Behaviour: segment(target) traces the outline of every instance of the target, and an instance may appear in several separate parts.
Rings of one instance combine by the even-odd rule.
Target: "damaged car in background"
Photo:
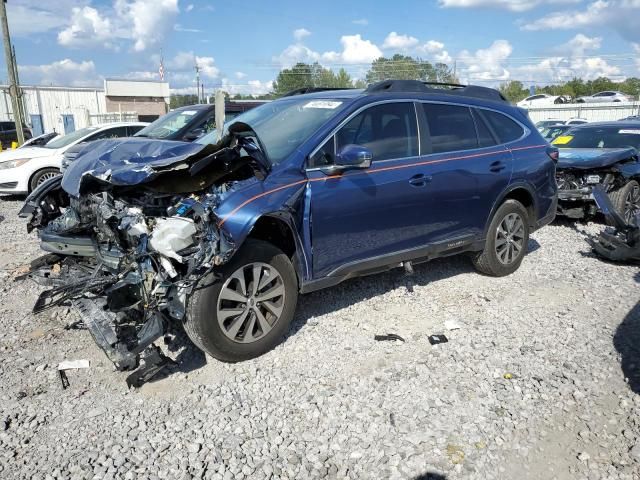
[[[96,142],[72,163],[62,177],[51,179],[31,194],[21,212],[29,231],[37,230],[45,256],[33,262],[30,277],[49,288],[38,299],[34,311],[71,303],[78,309],[88,330],[119,369],[135,369],[142,354],[174,324],[182,325],[194,344],[217,359],[236,362],[262,355],[280,342],[294,317],[298,295],[333,286],[347,279],[399,267],[412,271],[412,264],[459,253],[468,253],[479,272],[496,276],[508,275],[519,267],[527,251],[529,233],[553,221],[556,209],[555,154],[521,109],[512,106],[495,90],[482,87],[451,85],[433,86],[413,81],[384,81],[362,90],[298,92],[249,111],[193,143],[133,138]]]
[[[640,161],[638,155],[640,144],[640,127],[637,122],[617,122],[596,123],[575,127],[553,140],[552,145],[559,149],[559,159],[557,167],[558,197],[558,214],[577,219],[593,217],[599,210],[593,195],[594,186],[600,186],[608,194],[615,209],[628,223],[640,212]]]

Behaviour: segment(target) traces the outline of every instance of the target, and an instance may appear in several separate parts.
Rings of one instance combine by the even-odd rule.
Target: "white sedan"
[[[522,108],[535,107],[551,106],[556,104],[567,103],[567,99],[563,96],[555,96],[547,94],[537,94],[526,98],[517,103],[517,106]]]
[[[34,190],[39,184],[59,174],[64,154],[68,149],[78,144],[103,139],[132,136],[148,124],[140,122],[119,122],[84,128],[54,139],[42,146],[21,148],[0,153],[0,194],[25,194]]]

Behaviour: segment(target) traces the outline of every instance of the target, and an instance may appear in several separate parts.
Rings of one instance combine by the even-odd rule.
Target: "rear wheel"
[[[526,253],[529,239],[529,225],[528,212],[522,204],[515,200],[506,200],[497,210],[488,229],[484,251],[472,257],[475,268],[482,273],[492,276],[506,276],[518,269]]]
[[[635,180],[631,180],[620,188],[609,193],[609,195],[616,211],[624,218],[627,223],[631,223],[634,217],[640,213],[640,184]]]
[[[34,190],[41,184],[46,181],[61,174],[58,168],[44,168],[34,173],[31,178],[29,186],[30,192]]]
[[[221,268],[222,279],[214,282],[210,279],[204,279],[191,297],[185,321],[185,331],[197,346],[219,360],[231,362],[246,360],[262,355],[276,346],[288,330],[296,308],[298,289],[296,274],[289,258],[277,248],[266,242],[250,239],[226,266]]]

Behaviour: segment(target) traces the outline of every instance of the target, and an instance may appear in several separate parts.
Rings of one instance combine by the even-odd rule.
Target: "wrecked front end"
[[[236,250],[232,237],[220,226],[216,210],[227,194],[245,182],[265,178],[268,168],[257,147],[250,138],[228,136],[216,145],[200,145],[129,139],[104,143],[72,164],[64,176],[49,180],[29,196],[19,216],[27,219],[27,229],[38,231],[42,249],[49,253],[33,263],[29,277],[48,288],[37,300],[34,311],[39,312],[55,306],[71,304],[79,311],[86,326],[98,344],[120,370],[136,368],[141,353],[167,332],[170,322],[183,320],[189,296],[204,277],[215,278],[215,267],[227,262]]]
[[[616,211],[610,199],[605,190],[601,187],[596,187],[592,193],[598,206],[604,214],[609,226],[602,232],[597,237],[588,239],[590,244],[598,255],[610,261],[619,262],[640,261],[640,215],[636,215],[629,223]]]
[[[556,180],[558,188],[558,214],[573,219],[580,219],[592,217],[599,211],[593,194],[594,188],[602,188],[606,193],[621,188],[628,179],[627,167],[638,163],[637,151],[633,148],[599,149],[559,149],[560,156],[556,171]]]

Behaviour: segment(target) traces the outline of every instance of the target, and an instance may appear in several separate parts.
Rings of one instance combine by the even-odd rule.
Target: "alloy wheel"
[[[627,223],[631,223],[634,217],[640,213],[640,185],[635,185],[629,192],[625,199],[624,218]]]
[[[265,263],[255,262],[243,266],[237,269],[224,283],[219,294],[217,305],[217,319],[222,332],[231,340],[238,343],[252,343],[264,337],[275,326],[283,312],[285,297],[285,288],[282,276],[273,266]]]
[[[60,174],[56,172],[46,172],[41,175],[38,180],[36,185],[38,186],[52,178],[56,177]]]
[[[503,218],[496,231],[495,244],[495,250],[498,260],[504,265],[509,265],[518,259],[524,247],[525,231],[525,226],[522,217],[516,213],[510,213]]]

